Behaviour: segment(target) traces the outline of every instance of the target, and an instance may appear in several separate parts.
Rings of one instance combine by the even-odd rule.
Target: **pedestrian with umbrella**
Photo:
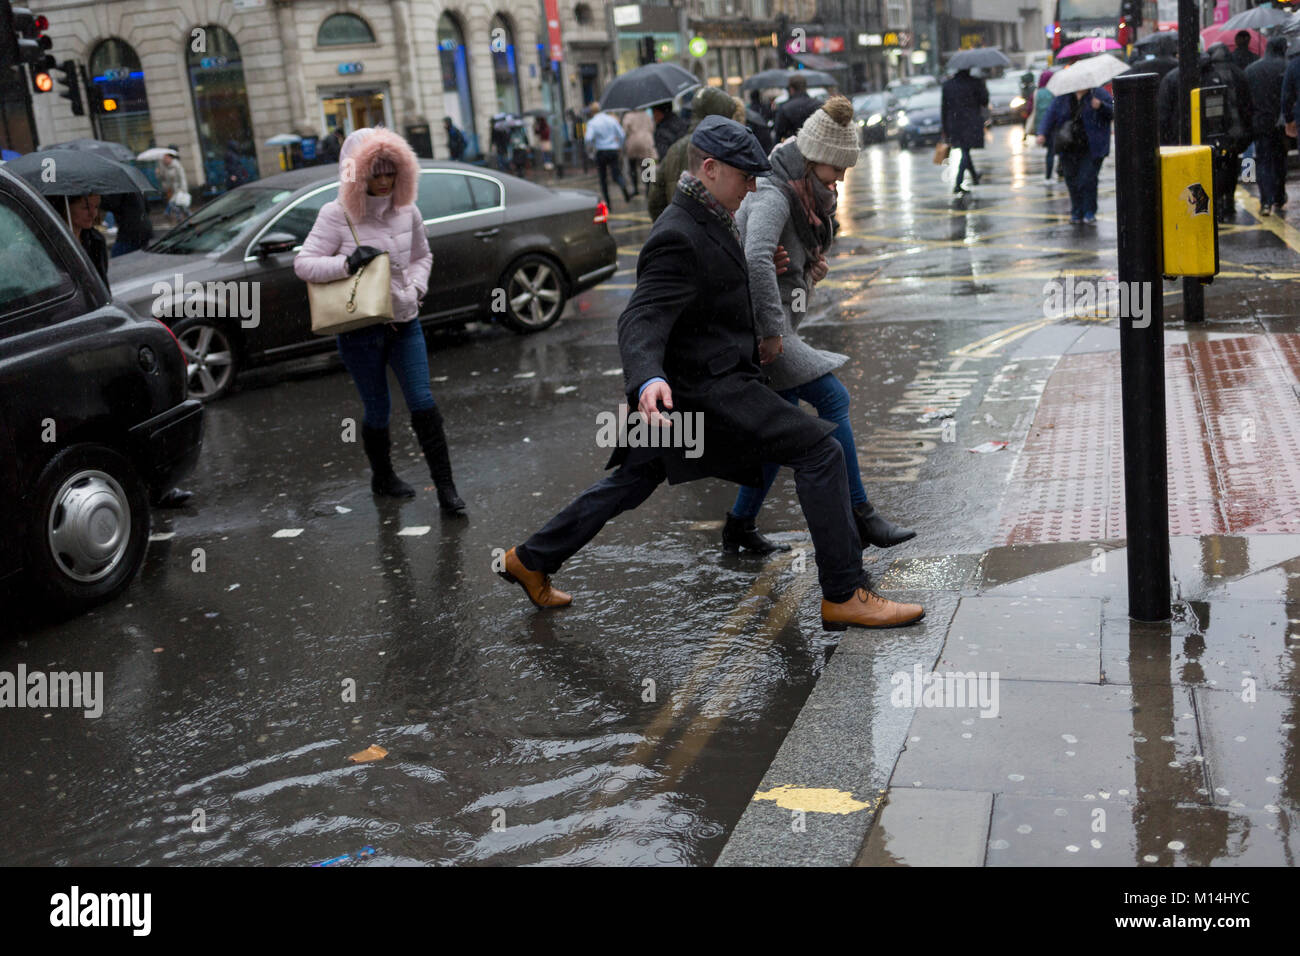
[[[184,169],[180,162],[178,149],[174,145],[168,147],[161,156],[157,170],[159,186],[166,200],[164,212],[169,221],[178,222],[187,217],[191,200]]]
[[[1056,97],[1048,111],[1045,131],[1037,137],[1040,146],[1052,142],[1065,177],[1071,200],[1070,223],[1092,225],[1096,223],[1098,179],[1101,166],[1110,149],[1113,100],[1103,85],[1128,70],[1128,64],[1109,54],[1099,54],[1076,63],[1054,75],[1048,82],[1048,88]]]
[[[774,139],[779,142],[797,133],[804,122],[821,104],[807,94],[807,79],[796,72],[787,79],[788,99],[778,108],[774,126]]]
[[[652,105],[652,115],[655,123],[654,142],[657,157],[662,161],[672,144],[689,132],[687,121],[675,112],[671,100]]]
[[[850,394],[833,372],[847,361],[846,355],[816,349],[803,341],[798,330],[814,288],[828,273],[827,252],[834,238],[833,224],[838,198],[837,185],[859,158],[860,148],[851,101],[835,95],[805,120],[795,138],[779,145],[770,153],[771,175],[762,179],[755,193],[746,197],[736,217],[748,267],[760,361],[765,367],[771,388],[797,408],[802,400],[815,407],[820,418],[835,425],[834,437],[844,452],[851,508],[862,546],[890,547],[915,537],[915,532],[893,525],[873,508],[863,487],[849,412]],[[725,521],[722,536],[723,549],[732,552],[743,549],[761,554],[790,549],[773,543],[756,530],[756,519],[780,466],[770,463],[763,465],[762,484],[742,487]],[[783,271],[777,272],[778,249],[789,257]]]
[[[656,175],[647,186],[647,209],[652,221],[656,221],[672,201],[678,187],[678,182],[683,171],[687,170],[690,135],[706,117],[715,115],[737,119],[737,101],[720,88],[709,86],[696,93],[692,106],[693,118],[689,132],[671,145],[659,162],[655,170]]]
[[[900,627],[923,619],[923,607],[889,601],[870,590],[850,506],[843,450],[831,435],[835,426],[802,413],[765,385],[757,354],[747,268],[734,216],[744,198],[771,168],[752,133],[736,121],[714,115],[700,122],[690,140],[689,170],[680,189],[638,253],[636,288],[617,325],[627,404],[637,407],[639,420],[617,445],[607,467],[618,469],[591,486],[521,544],[506,551],[500,576],[522,587],[532,604],[545,609],[571,605],[573,597],[553,587],[550,576],[598,534],[608,521],[643,504],[665,480],[673,484],[712,477],[749,484],[758,483],[764,460],[792,467],[798,495],[812,537],[822,594],[821,617],[824,629]],[[648,428],[657,431],[653,442],[632,439]],[[684,430],[697,424],[701,430],[692,441]]]
[[[970,173],[974,184],[979,185],[980,176],[973,162],[971,151],[984,147],[984,111],[989,102],[989,94],[984,80],[971,76],[971,67],[959,68],[955,75],[943,84],[941,96],[941,136],[952,148],[960,150],[962,155],[957,169],[953,192],[958,195],[964,191],[963,177],[967,169]]]
[[[1275,208],[1280,211],[1286,204],[1286,166],[1287,146],[1282,117],[1282,89],[1287,67],[1286,58],[1287,39],[1281,35],[1268,39],[1265,56],[1245,69],[1245,76],[1251,95],[1256,167],[1261,216],[1269,216]]]

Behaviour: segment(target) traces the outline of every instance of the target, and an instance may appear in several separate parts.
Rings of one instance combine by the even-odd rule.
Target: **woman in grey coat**
[[[827,275],[826,251],[833,240],[833,218],[837,201],[837,182],[842,181],[846,168],[856,164],[859,148],[851,102],[837,95],[809,116],[796,137],[777,146],[771,154],[772,175],[759,180],[757,191],[747,197],[736,215],[748,263],[751,296],[759,338],[759,352],[774,389],[794,405],[807,400],[822,418],[837,424],[833,435],[843,447],[855,519],[862,546],[889,547],[915,537],[912,531],[895,526],[874,510],[862,484],[849,413],[849,392],[832,372],[848,360],[845,355],[817,349],[804,342],[797,333],[815,283]],[[723,528],[723,549],[734,552],[741,548],[762,553],[785,549],[756,532],[756,517],[779,468],[775,464],[764,465],[762,487],[742,487]],[[789,256],[788,268],[778,276],[774,259],[779,245]]]

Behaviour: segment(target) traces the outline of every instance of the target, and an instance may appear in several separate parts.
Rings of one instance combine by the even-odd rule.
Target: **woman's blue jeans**
[[[851,501],[854,506],[867,503],[868,498],[862,483],[854,438],[849,419],[850,396],[847,390],[833,373],[828,373],[808,383],[778,393],[792,404],[798,405],[801,400],[806,401],[817,409],[819,417],[835,424],[837,429],[830,435],[839,442],[843,449]],[[742,486],[732,509],[733,516],[744,518],[756,517],[779,470],[779,465],[766,462],[763,466],[763,483],[761,487]]]
[[[419,320],[394,324],[384,323],[337,335],[338,349],[345,366],[352,376],[364,405],[364,425],[371,428],[386,428],[390,422],[391,404],[386,371],[391,367],[402,390],[408,409],[413,412],[436,407],[430,384],[426,343]]]

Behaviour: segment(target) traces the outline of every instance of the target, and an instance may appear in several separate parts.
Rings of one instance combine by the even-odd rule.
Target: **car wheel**
[[[229,392],[234,383],[239,364],[239,357],[232,335],[225,326],[202,317],[191,317],[177,322],[172,328],[186,360],[186,381],[188,397],[208,401],[217,399]]]
[[[553,260],[539,254],[529,254],[512,264],[505,274],[500,287],[505,289],[507,308],[501,318],[514,330],[521,333],[537,332],[550,327],[558,321],[566,303],[565,282],[559,268]]]
[[[147,490],[130,461],[117,451],[102,445],[78,445],[60,451],[46,466],[38,479],[28,549],[33,558],[30,570],[38,591],[61,610],[79,611],[119,594],[129,583],[143,562],[149,529]]]

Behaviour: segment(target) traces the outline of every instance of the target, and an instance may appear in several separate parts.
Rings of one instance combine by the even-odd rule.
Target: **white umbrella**
[[[295,134],[278,134],[265,141],[265,146],[285,146],[300,143],[302,138]]]
[[[137,161],[158,161],[165,155],[169,155],[175,157],[179,155],[176,151],[168,148],[160,147],[154,147],[144,151],[135,157]]]
[[[1082,90],[1088,90],[1106,85],[1114,78],[1130,69],[1130,65],[1107,53],[1103,53],[1080,61],[1052,75],[1047,84],[1048,91],[1054,95],[1061,95]]]

